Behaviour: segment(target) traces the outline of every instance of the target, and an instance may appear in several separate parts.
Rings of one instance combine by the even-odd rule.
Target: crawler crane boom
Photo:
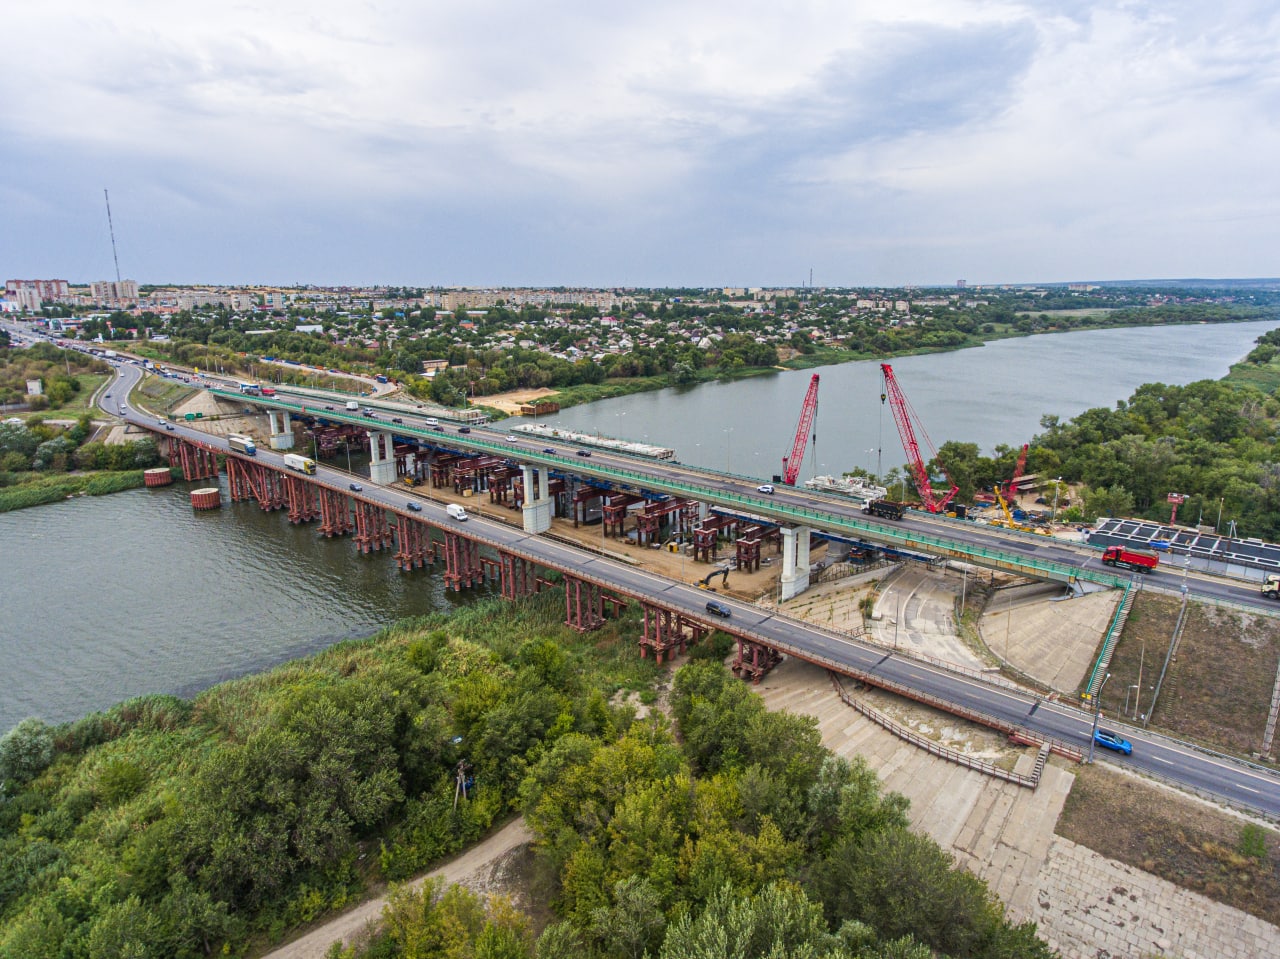
[[[897,382],[890,364],[884,362],[881,366],[884,383],[884,389],[891,406],[903,446],[908,458],[908,466],[917,490],[928,512],[933,513],[943,512],[946,506],[959,490],[938,458],[937,453],[921,423],[920,431],[929,447],[932,459],[942,467],[949,489],[940,496],[932,487],[926,466],[919,449],[913,422],[919,422],[919,418],[911,407]]]
[[[819,374],[813,374],[803,404],[790,455],[783,458],[783,480],[786,485],[794,486],[799,475],[804,455],[816,415]]]

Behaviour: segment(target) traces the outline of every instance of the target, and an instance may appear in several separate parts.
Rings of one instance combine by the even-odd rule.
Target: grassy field
[[[148,376],[141,381],[131,394],[143,408],[149,409],[161,414],[169,414],[175,407],[195,394],[197,390],[178,380],[165,379],[158,376]]]
[[[1232,365],[1225,379],[1228,384],[1235,386],[1251,386],[1269,394],[1280,388],[1280,357],[1266,364],[1240,363]]]
[[[75,376],[81,388],[65,405],[32,412],[12,414],[27,421],[57,419],[77,419],[86,412],[92,410],[92,399],[99,387],[112,378],[111,375],[82,373]]]
[[[1150,720],[1151,728],[1237,755],[1249,756],[1259,750],[1270,706],[1271,694],[1280,663],[1280,620],[1194,603]],[[1136,601],[1110,663],[1111,678],[1104,692],[1103,706],[1105,713],[1119,717],[1125,710],[1126,692],[1130,701],[1125,721],[1136,722],[1131,713],[1148,711],[1180,610],[1178,600],[1143,592]],[[1140,710],[1136,693],[1140,670],[1142,691]]]
[[[1164,878],[1173,883],[1273,923],[1280,914],[1280,834],[1225,814],[1208,805],[1098,765],[1078,767],[1073,786],[1057,826],[1057,833],[1102,855]]]

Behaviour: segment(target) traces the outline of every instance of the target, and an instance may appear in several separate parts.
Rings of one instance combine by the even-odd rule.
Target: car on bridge
[[[460,426],[457,431],[460,434],[468,434],[471,432],[471,428],[468,426]]]
[[[418,512],[422,512],[422,507],[419,503],[412,501],[408,501],[406,504],[406,508],[411,511]]]
[[[706,611],[714,615],[724,618],[731,618],[731,612],[730,607],[719,601],[713,600],[706,603]]]
[[[757,491],[763,494],[771,495],[775,492],[773,485],[769,484],[763,484],[757,487]]]
[[[351,491],[359,492],[363,491],[363,487],[360,483],[349,483],[349,487]]]
[[[588,450],[577,450],[576,455],[580,457],[592,457],[592,452]]]
[[[1096,744],[1127,756],[1132,754],[1132,744],[1113,731],[1105,729],[1098,729],[1094,731],[1093,738]]]

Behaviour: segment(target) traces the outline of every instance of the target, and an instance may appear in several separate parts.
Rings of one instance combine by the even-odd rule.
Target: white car
[[[772,495],[774,492],[774,487],[770,484],[763,484],[757,487],[757,491],[763,494],[767,494]]]

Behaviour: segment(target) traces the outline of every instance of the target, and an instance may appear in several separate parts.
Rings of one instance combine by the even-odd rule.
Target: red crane
[[[932,487],[926,466],[917,442],[913,422],[920,423],[919,418],[911,407],[897,382],[890,364],[881,363],[885,393],[889,400],[908,461],[908,465],[916,488],[928,512],[933,513],[942,512],[947,504],[959,491],[942,465],[950,489],[940,497]],[[921,423],[920,429],[934,461],[938,462],[937,453]]]
[[[801,468],[806,447],[816,415],[819,374],[813,374],[802,407],[790,455],[783,458],[783,480],[786,485],[794,486]]]
[[[1017,492],[1017,483],[1024,473],[1027,459],[1029,444],[1024,444],[1021,450],[1011,480],[1007,483],[1005,498],[1013,503]]]

